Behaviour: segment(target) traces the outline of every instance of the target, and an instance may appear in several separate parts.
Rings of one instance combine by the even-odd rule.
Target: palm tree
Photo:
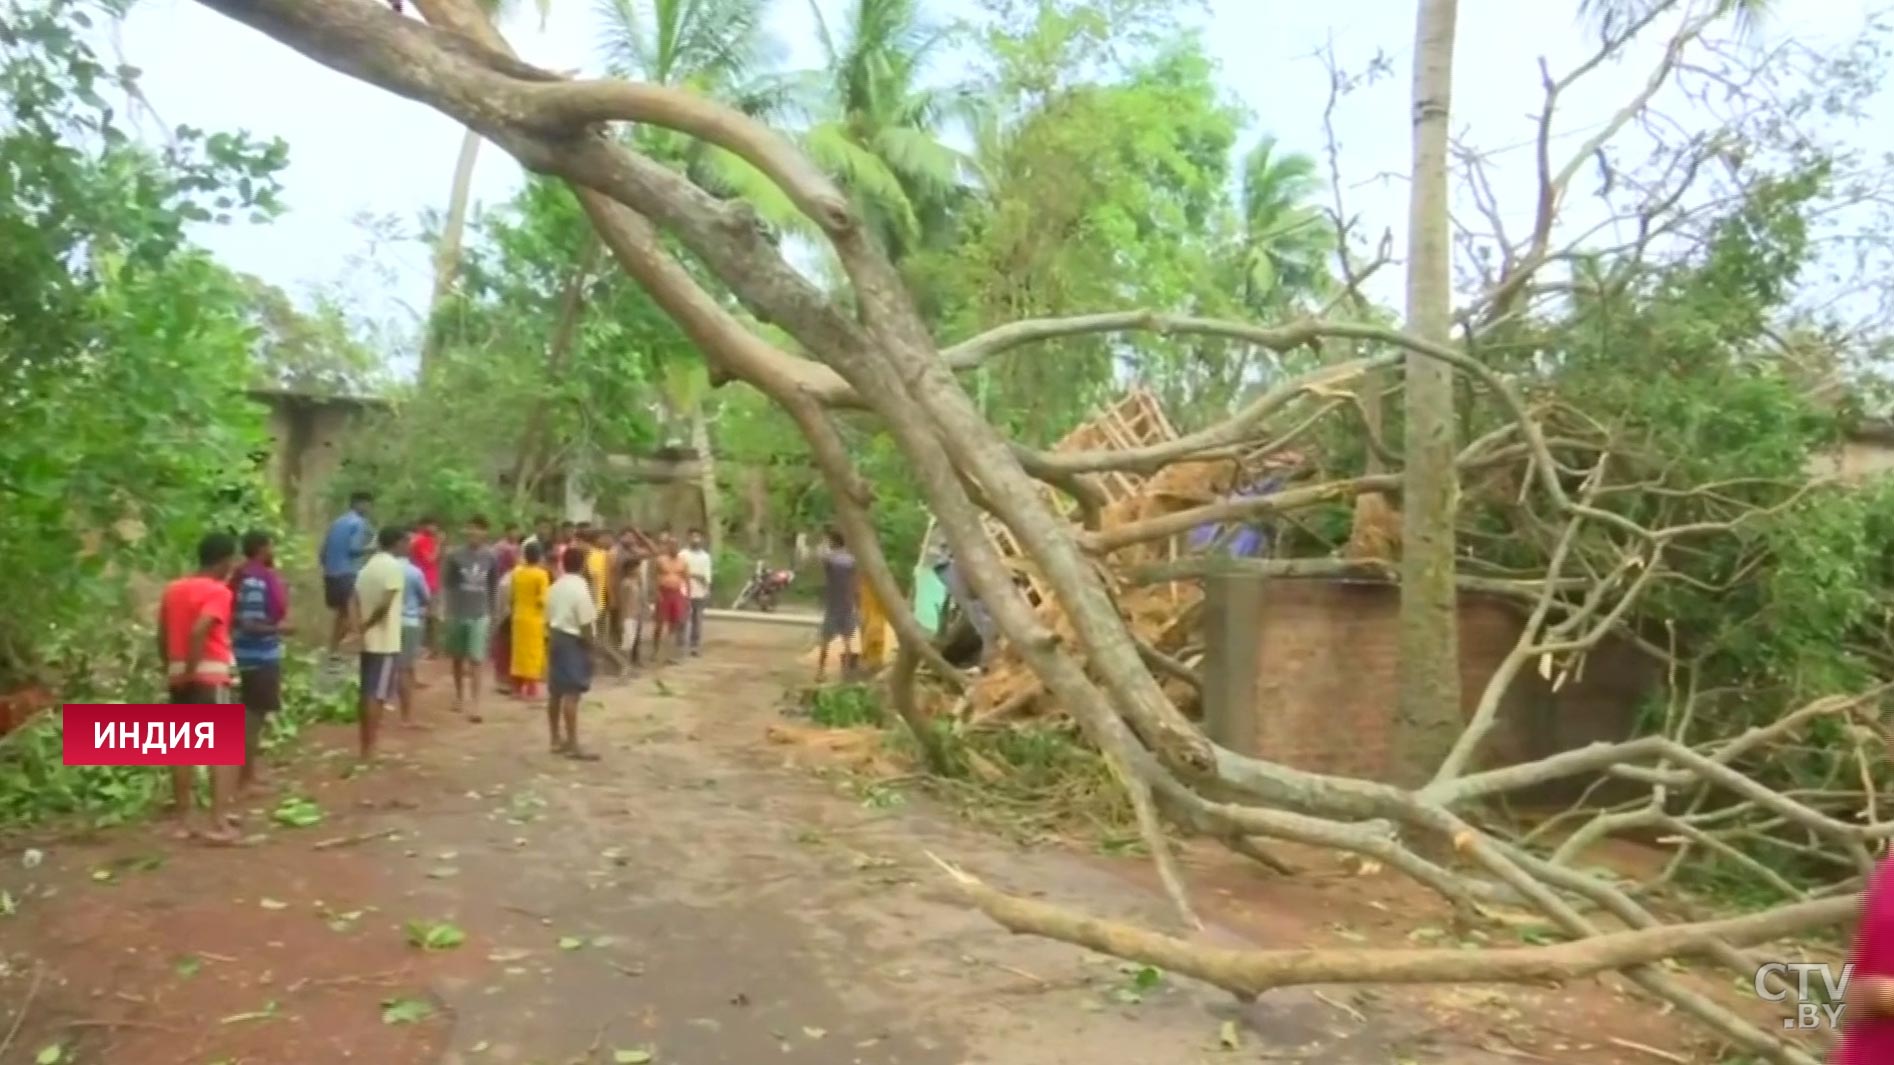
[[[1308,202],[1321,191],[1315,159],[1302,154],[1279,152],[1275,138],[1267,135],[1243,158],[1241,198],[1244,303],[1256,312],[1285,308],[1301,296],[1323,293],[1332,284],[1326,262],[1334,249],[1333,227],[1322,211]]]
[[[941,130],[951,121],[976,119],[977,109],[968,93],[924,87],[919,82],[934,54],[946,40],[946,30],[925,23],[917,0],[853,0],[838,38],[815,0],[811,0],[819,44],[823,49],[824,117],[801,136],[806,152],[855,196],[858,209],[896,262],[943,228],[950,207],[977,175],[971,159],[941,141]]]
[[[600,47],[609,69],[616,75],[682,87],[720,100],[756,117],[775,118],[796,109],[799,81],[771,70],[781,56],[780,46],[764,31],[769,0],[598,0],[597,11],[603,31]],[[700,185],[722,195],[746,195],[766,218],[782,221],[797,213],[785,195],[756,170],[728,152],[665,130],[640,129],[641,150],[681,167]],[[690,446],[698,455],[706,534],[714,544],[720,532],[718,490],[708,414],[708,379],[702,363],[671,356],[656,367],[668,420],[684,415],[689,418]]]
[[[424,375],[438,354],[440,339],[433,321],[453,288],[460,267],[465,229],[470,205],[472,179],[482,138],[469,127],[464,133],[454,168],[447,209],[436,245],[434,260],[435,273],[428,310],[428,325],[424,334],[419,367]],[[485,15],[496,22],[501,21],[518,8],[518,0],[476,0]],[[534,0],[543,29],[550,10],[550,0]]]

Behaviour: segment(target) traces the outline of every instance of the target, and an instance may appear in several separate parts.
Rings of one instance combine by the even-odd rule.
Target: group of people
[[[341,647],[351,633],[359,633],[359,744],[363,761],[375,759],[382,720],[391,711],[412,725],[419,660],[444,653],[451,663],[454,712],[480,722],[484,677],[490,667],[499,691],[527,700],[545,691],[550,750],[567,758],[595,760],[578,740],[578,701],[590,690],[597,658],[615,659],[621,675],[703,652],[705,617],[713,585],[712,561],[702,530],[691,529],[682,544],[666,528],[652,535],[629,525],[614,534],[586,523],[539,521],[529,536],[509,524],[495,540],[488,522],[478,515],[466,521],[457,543],[446,544],[438,521],[426,516],[412,526],[372,524],[373,495],[359,491],[329,528],[320,547],[325,602],[332,615],[328,643],[332,667],[342,662]],[[236,838],[230,796],[257,784],[262,730],[282,701],[283,640],[291,631],[288,590],[275,564],[274,537],[254,530],[241,538],[213,532],[199,543],[197,571],[166,586],[159,609],[158,643],[173,704],[240,703],[246,708],[248,757],[241,769],[212,768],[210,822],[200,825],[193,816],[191,770],[176,769],[173,781],[183,833],[218,842]],[[855,564],[839,533],[831,532],[820,552],[826,580],[818,681],[826,670],[830,643],[841,644],[844,676],[854,674],[860,650]]]
[[[418,659],[444,651],[452,662],[454,710],[478,722],[484,672],[490,663],[499,689],[522,699],[535,698],[545,686],[551,748],[555,754],[591,761],[577,739],[577,702],[591,687],[595,654],[617,658],[621,674],[628,674],[646,658],[659,665],[681,653],[702,653],[705,614],[712,588],[712,561],[701,530],[691,530],[682,546],[667,528],[653,537],[630,525],[613,534],[586,523],[539,521],[530,536],[509,525],[494,542],[488,522],[477,515],[465,524],[460,542],[444,554],[439,523],[426,517],[411,530],[393,525],[371,533],[371,494],[354,494],[347,511],[331,525],[321,549],[327,607],[333,612],[330,640],[331,661],[339,661],[341,644],[352,629],[361,631],[362,756],[372,758],[379,720],[390,705],[410,721]]]
[[[157,630],[158,649],[165,668],[170,703],[182,705],[229,704],[234,696],[246,709],[246,758],[241,767],[210,767],[210,806],[208,823],[200,823],[195,815],[193,767],[173,767],[171,776],[180,835],[224,843],[237,840],[237,818],[229,811],[233,793],[259,784],[262,729],[269,715],[281,707],[283,638],[290,633],[287,591],[274,566],[274,540],[265,532],[249,532],[240,541],[226,532],[206,535],[198,544],[196,572],[168,583],[161,596]]]

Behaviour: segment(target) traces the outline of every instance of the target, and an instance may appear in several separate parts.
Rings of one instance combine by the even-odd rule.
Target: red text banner
[[[237,704],[180,705],[176,704],[65,704],[63,708],[63,762],[69,766],[235,766],[245,764],[245,709]]]

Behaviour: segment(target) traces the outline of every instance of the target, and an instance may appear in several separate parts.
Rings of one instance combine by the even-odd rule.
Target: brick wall
[[[1397,589],[1387,584],[1328,580],[1215,578],[1207,608],[1206,680],[1206,724],[1218,741],[1300,769],[1371,779],[1388,779],[1390,726],[1398,679]],[[1662,679],[1652,662],[1622,642],[1607,642],[1592,651],[1580,675],[1556,691],[1529,666],[1513,684],[1483,749],[1485,766],[1526,761],[1599,740],[1620,740],[1630,733],[1640,704]],[[1469,716],[1493,673],[1518,637],[1524,616],[1508,601],[1468,594],[1460,602],[1461,678],[1464,707]],[[1533,797],[1551,799],[1572,789],[1570,784]]]

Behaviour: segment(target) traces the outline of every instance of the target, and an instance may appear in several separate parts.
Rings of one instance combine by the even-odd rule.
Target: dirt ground
[[[269,823],[275,797],[251,809],[252,846],[222,850],[175,845],[147,827],[34,843],[44,859],[29,867],[19,841],[0,848],[0,884],[19,904],[0,924],[0,1065],[52,1060],[64,1065],[419,1065],[638,1063],[662,1065],[1092,1065],[1138,1062],[1296,1061],[1317,1064],[1704,1061],[1655,1010],[1593,980],[1558,988],[1334,988],[1276,992],[1247,1007],[1185,978],[1148,974],[1061,944],[1008,935],[958,902],[926,855],[939,853],[1004,888],[1035,892],[1106,915],[1166,921],[1145,862],[1054,847],[1023,849],[982,832],[921,795],[880,788],[871,801],[839,775],[812,772],[808,752],[765,740],[807,634],[790,626],[729,622],[711,633],[705,657],[594,695],[582,727],[603,760],[585,765],[549,756],[539,708],[491,699],[483,725],[448,718],[445,669],[430,663],[421,716],[434,727],[391,736],[391,763],[348,778],[348,730],[319,731],[278,788],[320,804],[323,822],[294,830]],[[1215,939],[1275,946],[1419,943],[1443,933],[1440,908],[1386,875],[1320,867],[1287,881],[1209,850],[1192,850],[1187,865]],[[467,939],[455,949],[425,951],[406,942],[408,922],[451,922]]]

